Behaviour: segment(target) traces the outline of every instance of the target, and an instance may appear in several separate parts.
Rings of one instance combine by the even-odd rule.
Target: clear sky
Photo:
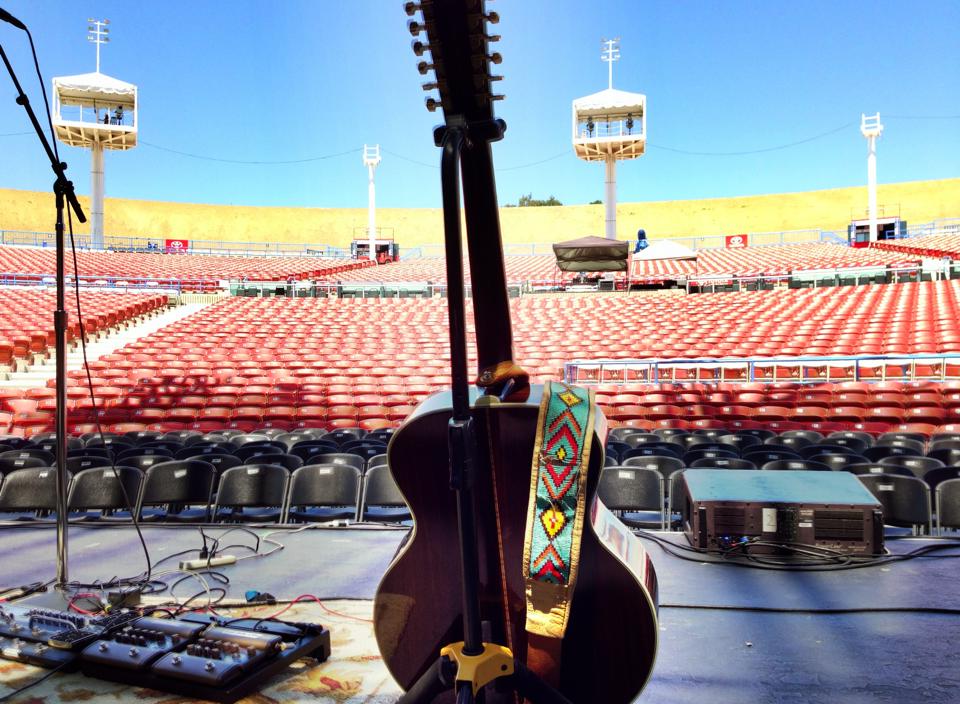
[[[683,0],[502,0],[488,5],[500,13],[502,91],[508,97],[496,107],[509,126],[505,140],[494,148],[501,204],[516,202],[520,195],[555,196],[567,205],[603,198],[603,166],[577,161],[570,145],[571,99],[606,88],[606,65],[599,60],[601,37],[620,36],[622,59],[615,67],[614,87],[648,95],[648,154],[618,167],[619,201],[684,199],[818,189],[866,183],[865,141],[859,134],[860,113],[880,111],[886,130],[878,146],[879,182],[960,177],[960,2],[954,0],[687,1]],[[0,0],[4,8],[32,27],[48,91],[51,77],[93,71],[94,47],[85,40],[87,17],[111,19],[111,43],[103,48],[102,72],[140,86],[140,144],[134,151],[106,153],[107,197],[274,206],[365,207],[368,189],[359,151],[364,143],[380,143],[385,153],[377,173],[378,205],[386,207],[434,207],[440,205],[438,154],[430,133],[439,116],[426,112],[401,0],[207,0],[151,2],[100,0]],[[52,176],[23,114],[7,76],[0,74],[0,187],[48,190]],[[41,101],[24,34],[0,23],[0,39],[35,105]],[[61,146],[79,193],[89,194],[89,153]],[[330,157],[293,164],[236,164],[193,158],[164,150],[238,161],[285,161]],[[805,140],[831,133],[792,147],[747,154]]]

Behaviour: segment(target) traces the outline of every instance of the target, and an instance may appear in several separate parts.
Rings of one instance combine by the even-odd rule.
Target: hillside
[[[228,240],[246,242],[279,242],[348,245],[354,229],[366,223],[366,209],[290,208],[227,206],[118,199],[106,199],[105,228],[108,235],[174,237],[195,240]],[[865,186],[807,192],[699,200],[621,203],[618,208],[618,234],[621,239],[631,239],[639,226],[645,228],[650,239],[745,232],[771,232],[817,228],[844,232],[852,214],[862,213],[866,203]],[[548,243],[603,231],[602,205],[576,205],[556,207],[502,208],[501,219],[506,243]],[[913,224],[960,215],[960,178],[879,185],[878,202]],[[44,193],[0,189],[0,230],[52,232],[52,196]],[[394,228],[398,242],[405,248],[442,241],[441,216],[439,209],[378,209],[378,225]]]

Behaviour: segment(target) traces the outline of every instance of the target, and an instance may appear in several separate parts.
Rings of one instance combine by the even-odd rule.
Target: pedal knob
[[[204,665],[204,669],[205,671],[210,672],[214,670],[215,666],[213,662],[208,660]]]
[[[136,658],[139,654],[139,649],[135,647],[131,647],[129,651],[129,656],[132,658]]]
[[[171,659],[171,663],[176,666],[178,666],[182,663],[182,659],[180,655],[176,655]]]
[[[108,646],[106,642],[101,642],[98,647],[99,652],[105,652],[108,650]]]

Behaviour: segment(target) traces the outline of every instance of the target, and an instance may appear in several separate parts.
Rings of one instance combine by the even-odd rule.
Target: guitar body
[[[525,624],[526,603],[522,566],[533,451],[542,387],[532,386],[528,401],[503,403],[489,397],[473,400],[479,447],[474,493],[477,507],[481,612],[485,641],[503,644],[575,703],[627,704],[638,695],[652,671],[657,646],[656,575],[638,539],[596,500],[595,491],[603,461],[604,422],[599,412],[586,485],[588,511],[582,536],[579,574],[575,586],[568,629],[560,645],[561,669],[545,672],[529,648]],[[451,413],[448,392],[427,398],[391,440],[388,453],[391,470],[414,516],[414,531],[380,583],[375,600],[375,632],[381,654],[392,676],[406,690],[436,661],[441,647],[463,639],[460,563],[455,493],[450,489],[446,432]],[[487,702],[508,704],[514,697],[488,688]],[[454,702],[452,690],[436,701]]]

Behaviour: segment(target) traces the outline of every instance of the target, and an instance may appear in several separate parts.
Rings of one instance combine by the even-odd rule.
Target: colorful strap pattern
[[[524,575],[526,586],[527,614],[526,628],[529,632],[554,638],[561,638],[566,630],[573,587],[576,581],[586,504],[586,483],[595,417],[593,401],[590,391],[557,383],[544,385],[533,460],[524,552]]]

